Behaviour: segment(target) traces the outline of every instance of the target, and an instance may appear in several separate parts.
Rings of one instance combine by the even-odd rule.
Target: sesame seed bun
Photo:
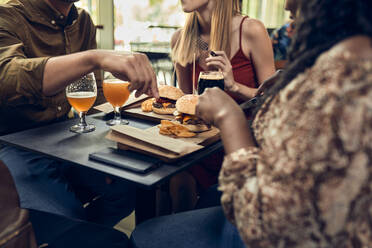
[[[211,129],[211,127],[205,124],[181,124],[185,127],[191,132],[192,132],[196,133],[203,132],[207,131]]]
[[[154,113],[161,114],[169,114],[169,115],[173,114],[173,112],[177,109],[175,108],[168,108],[168,107],[166,108],[162,107],[164,108],[160,108],[153,106],[152,105],[152,109]]]
[[[167,98],[172,100],[176,100],[183,96],[184,94],[180,89],[173,86],[165,85],[160,85],[159,87],[158,85],[159,95],[160,97]]]
[[[198,95],[187,94],[177,100],[176,104],[176,108],[177,112],[193,116],[195,116],[196,108],[197,103],[198,105]],[[202,120],[198,118],[201,122],[202,123],[196,124],[186,124],[181,117],[182,120],[180,120],[182,125],[189,129],[189,131],[194,132],[202,132],[210,130],[210,125],[205,124]]]
[[[196,107],[196,106],[198,102],[198,95],[187,94],[179,98],[176,103],[176,108],[179,112],[192,115],[195,115]]]

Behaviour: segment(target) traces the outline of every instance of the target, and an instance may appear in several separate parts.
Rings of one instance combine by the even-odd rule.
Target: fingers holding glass
[[[128,100],[130,93],[129,89],[130,83],[126,81],[116,80],[108,80],[103,82],[103,89],[104,95],[107,101],[113,106],[114,110],[114,118],[110,120],[107,121],[106,124],[111,126],[120,124],[122,125],[126,125],[130,123],[128,121],[121,118],[121,113],[120,109],[125,103]]]
[[[231,62],[224,51],[214,51],[214,55],[211,56],[206,59],[206,63],[209,68],[215,68],[223,74],[225,82],[225,89],[230,89],[234,87],[235,82],[233,74]]]

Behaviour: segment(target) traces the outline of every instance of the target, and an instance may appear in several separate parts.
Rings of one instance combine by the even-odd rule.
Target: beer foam
[[[219,72],[215,72],[217,73],[205,74],[200,74],[200,79],[215,80],[223,80],[224,78],[223,74]]]
[[[127,84],[130,82],[126,81],[114,80],[107,80],[103,81],[104,83],[111,84]]]
[[[96,97],[96,93],[94,92],[70,92],[72,93],[67,93],[66,97],[67,96],[69,98],[87,98]]]

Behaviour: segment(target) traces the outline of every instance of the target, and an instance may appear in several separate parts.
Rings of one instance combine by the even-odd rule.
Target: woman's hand
[[[196,114],[198,117],[220,129],[221,137],[222,141],[223,141],[226,154],[228,154],[241,148],[251,146],[256,146],[252,138],[250,129],[248,125],[247,121],[243,112],[233,99],[220,89],[216,87],[212,88],[207,88],[202,95],[199,96],[199,101],[196,108]]]
[[[211,67],[216,68],[220,71],[221,71],[224,77],[225,87],[228,91],[233,91],[236,86],[237,86],[233,75],[232,66],[229,59],[224,51],[214,51],[215,56],[210,56],[205,60],[208,67],[211,68]]]
[[[218,87],[214,87],[212,88],[207,88],[202,95],[199,96],[199,101],[196,108],[196,115],[202,119],[206,122],[211,124],[217,127],[221,126],[224,121],[238,121],[234,119],[241,119],[245,120],[245,117],[242,111],[233,99]]]

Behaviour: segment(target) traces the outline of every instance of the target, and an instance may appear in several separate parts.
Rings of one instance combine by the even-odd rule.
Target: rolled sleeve
[[[42,97],[42,82],[45,65],[50,57],[30,58],[26,58],[23,52],[23,46],[22,42],[16,40],[16,37],[8,37],[11,35],[4,32],[0,32],[0,94],[1,104],[4,105],[18,106],[24,104],[36,104]],[[12,41],[13,44],[8,45],[3,43],[8,43]]]

